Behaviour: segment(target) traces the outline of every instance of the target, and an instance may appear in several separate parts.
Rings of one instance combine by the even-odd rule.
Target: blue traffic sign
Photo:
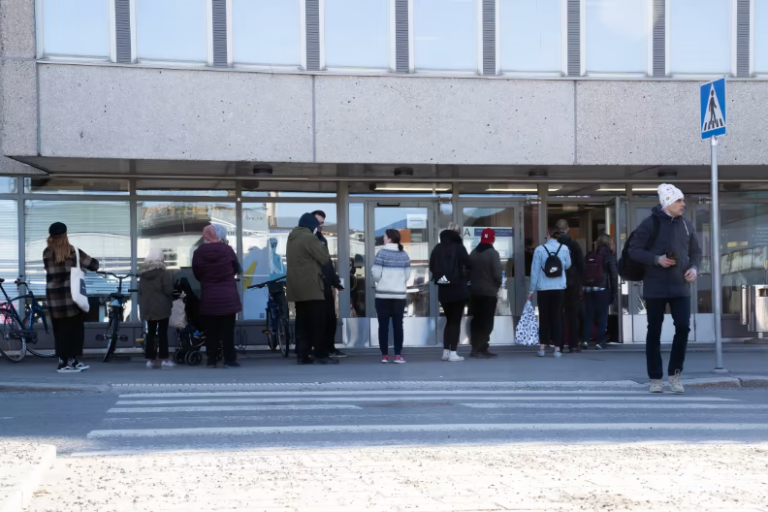
[[[726,92],[725,77],[715,81],[704,84],[700,86],[701,112],[701,138],[704,140],[714,137],[726,135]]]

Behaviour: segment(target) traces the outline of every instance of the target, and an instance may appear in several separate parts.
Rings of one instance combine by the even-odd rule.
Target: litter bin
[[[742,295],[741,324],[746,326],[749,331],[757,333],[759,338],[763,338],[763,333],[768,332],[768,285],[743,285],[741,291]]]

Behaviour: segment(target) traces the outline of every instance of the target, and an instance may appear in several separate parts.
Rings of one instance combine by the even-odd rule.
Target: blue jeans
[[[378,329],[380,350],[383,356],[388,355],[389,327],[391,318],[394,337],[394,349],[396,357],[401,355],[404,339],[403,319],[407,303],[406,299],[385,299],[375,298],[375,304],[379,327]]]
[[[598,344],[604,344],[606,340],[606,333],[609,309],[611,301],[611,291],[607,289],[589,292],[585,292],[584,296],[585,310],[585,318],[583,334],[583,340],[588,342],[591,338],[592,325],[597,322],[597,336],[596,340]]]
[[[671,310],[675,331],[668,369],[668,375],[673,375],[678,371],[682,372],[687,346],[690,329],[690,297],[681,297],[677,298],[645,299],[647,314],[648,327],[646,345],[647,370],[650,379],[663,379],[663,364],[660,347],[660,339],[666,306],[669,304]]]

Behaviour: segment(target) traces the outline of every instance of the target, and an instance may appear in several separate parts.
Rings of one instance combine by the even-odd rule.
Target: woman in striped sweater
[[[404,340],[403,319],[407,303],[407,283],[410,277],[410,259],[400,242],[401,238],[400,231],[393,229],[389,229],[385,231],[384,240],[385,246],[376,256],[372,270],[372,275],[376,285],[375,302],[379,326],[379,343],[382,354],[382,363],[390,363],[388,354],[389,324],[391,318],[393,326],[395,355],[393,363],[402,364],[406,362],[401,354]]]

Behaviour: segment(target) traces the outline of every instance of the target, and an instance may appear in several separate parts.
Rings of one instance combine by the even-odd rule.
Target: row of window
[[[586,73],[652,73],[654,0],[583,0],[581,20],[582,70]],[[670,74],[728,74],[734,71],[735,55],[736,0],[666,0],[666,24],[667,69]],[[567,69],[567,0],[497,0],[497,59],[500,72],[543,73],[565,73]],[[389,69],[394,67],[394,0],[321,0],[321,58],[327,68],[368,68]],[[482,63],[480,15],[482,0],[410,0],[413,69],[420,70],[476,71]],[[131,0],[135,58],[139,61],[178,61],[204,64],[212,60],[211,0]],[[231,59],[234,65],[256,65],[302,67],[303,0],[228,0]],[[114,53],[114,0],[38,0],[41,56],[61,56],[109,59]],[[751,40],[753,72],[768,73],[768,0],[752,0]]]

